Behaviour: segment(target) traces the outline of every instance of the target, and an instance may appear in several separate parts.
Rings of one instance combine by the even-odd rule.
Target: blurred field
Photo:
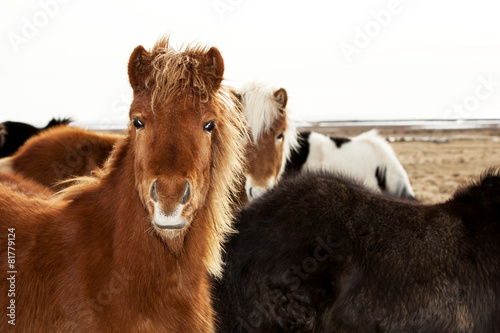
[[[466,184],[479,175],[490,166],[500,165],[500,129],[439,130],[431,130],[396,128],[382,128],[379,133],[383,136],[396,141],[391,143],[397,155],[407,172],[418,200],[425,203],[432,203],[441,202],[449,198],[459,186]],[[340,128],[335,131],[328,131],[327,133],[334,136],[354,136],[368,129],[365,128]]]
[[[402,126],[383,126],[378,128],[380,134],[388,139],[408,174],[418,200],[424,203],[434,203],[446,201],[459,186],[468,184],[472,180],[478,177],[483,171],[492,166],[500,166],[500,122],[496,128],[472,129],[454,129],[450,130],[442,129],[414,129]],[[348,127],[315,127],[301,128],[305,130],[311,130],[339,137],[353,137],[374,127],[363,126],[350,126]],[[121,131],[111,131],[116,133]]]

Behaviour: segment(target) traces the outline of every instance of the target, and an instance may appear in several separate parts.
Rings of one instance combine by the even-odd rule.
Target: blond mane
[[[219,130],[215,132],[213,144],[212,173],[212,180],[207,200],[210,204],[209,211],[212,218],[214,231],[211,241],[209,260],[206,264],[210,272],[217,277],[222,277],[222,245],[229,234],[235,232],[232,227],[234,202],[232,202],[232,194],[237,193],[244,182],[244,143],[242,139],[246,126],[244,118],[237,108],[237,102],[234,96],[227,87],[223,85],[213,100],[217,108],[221,110],[218,126]]]

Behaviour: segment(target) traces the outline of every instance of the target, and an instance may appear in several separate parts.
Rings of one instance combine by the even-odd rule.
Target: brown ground
[[[450,130],[416,130],[400,128],[383,128],[379,133],[385,137],[401,140],[405,137],[418,139],[414,141],[406,142],[395,142],[391,144],[408,174],[415,193],[418,200],[425,203],[432,203],[441,202],[449,198],[459,186],[464,185],[479,175],[490,166],[500,166],[500,129]],[[363,132],[367,128],[350,128],[328,133],[337,136],[353,136]],[[435,142],[423,141],[416,141],[432,139]]]

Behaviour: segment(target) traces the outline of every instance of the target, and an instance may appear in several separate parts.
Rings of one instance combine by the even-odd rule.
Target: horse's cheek
[[[251,170],[255,170],[256,168],[255,164],[257,160],[257,150],[256,150],[254,145],[250,143],[248,143],[245,150],[245,159],[247,163],[247,173],[250,173]]]
[[[135,185],[138,192],[141,200],[144,205],[150,200],[145,199],[147,198],[146,188],[148,187],[146,183],[147,183],[147,179],[145,179],[145,174],[144,170],[146,169],[147,159],[145,158],[146,154],[144,154],[144,148],[136,141],[136,151],[134,163],[135,173]]]

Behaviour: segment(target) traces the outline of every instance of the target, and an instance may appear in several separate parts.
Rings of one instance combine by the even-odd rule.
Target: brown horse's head
[[[250,201],[259,196],[269,188],[275,185],[283,173],[286,162],[292,151],[297,145],[297,136],[295,126],[286,113],[287,95],[285,88],[271,89],[260,83],[251,82],[240,89],[239,94],[246,119],[247,119],[251,140],[246,143],[246,157],[247,161],[246,178],[246,194]]]
[[[131,55],[128,68],[129,77],[134,93],[130,111],[129,137],[134,153],[135,185],[141,200],[150,217],[154,230],[163,237],[170,239],[183,235],[202,208],[208,205],[208,228],[215,233],[213,242],[220,242],[220,237],[230,229],[230,221],[224,221],[229,213],[227,199],[229,190],[234,190],[236,179],[235,172],[240,172],[242,144],[239,138],[244,124],[230,95],[221,84],[224,68],[223,60],[219,51],[215,48],[189,47],[182,52],[169,48],[167,39],[161,39],[149,53],[142,46],[138,46]]]

